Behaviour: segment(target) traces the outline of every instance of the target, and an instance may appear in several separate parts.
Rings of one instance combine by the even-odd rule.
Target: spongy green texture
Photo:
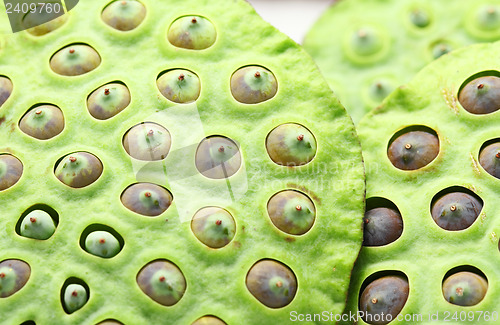
[[[417,72],[441,53],[477,42],[500,40],[500,0],[340,0],[332,5],[313,26],[304,40],[304,47],[311,54],[330,85],[355,122],[359,122],[365,113],[379,105],[384,97],[400,85],[407,83]],[[374,53],[365,55],[357,54],[353,49],[352,36],[360,29],[364,30],[369,38],[372,29],[380,44]],[[492,8],[495,12],[489,20],[488,11]],[[381,88],[377,89],[379,83]]]
[[[102,21],[101,13],[107,1],[80,1],[60,28],[40,37],[25,32],[2,36],[0,51],[0,74],[10,78],[14,86],[11,96],[0,108],[0,153],[10,153],[22,161],[24,168],[21,179],[12,187],[0,193],[1,211],[0,259],[21,259],[31,266],[31,275],[26,285],[12,296],[0,299],[1,324],[19,324],[30,319],[38,324],[95,324],[106,319],[115,319],[125,324],[190,324],[204,315],[215,315],[229,324],[285,324],[293,310],[301,314],[328,311],[339,314],[344,308],[350,273],[361,245],[364,180],[360,149],[353,124],[308,56],[298,45],[263,21],[246,2],[239,0],[181,0],[161,1],[143,0],[148,14],[136,29],[126,32],[115,30]],[[275,259],[289,267],[299,280],[297,294],[288,306],[277,309],[266,308],[248,291],[245,284],[246,273],[260,259]],[[267,155],[265,141],[269,132],[283,123],[299,123],[312,132],[317,142],[316,157],[307,165],[295,167],[278,166]],[[288,235],[275,228],[267,214],[267,202],[276,192],[294,188],[310,197],[316,208],[316,219],[312,229],[302,236]],[[137,274],[147,263],[158,259],[168,259],[181,270],[187,282],[186,291],[178,303],[169,307],[158,304],[143,293],[136,281]],[[194,163],[197,146],[204,138],[212,135],[225,136],[238,143],[242,158],[241,168],[228,179],[209,179],[200,174]],[[172,137],[171,150],[165,159],[152,162],[139,161],[129,157],[121,142],[126,131],[141,122],[155,122],[166,128]],[[272,71],[278,83],[278,94],[265,102],[253,105],[239,103],[231,96],[230,79],[235,70],[248,65],[260,65]],[[221,206],[234,216],[237,228],[234,239],[224,248],[211,249],[197,239],[190,228],[190,220],[197,210],[207,206]],[[214,45],[204,50],[191,50],[174,47],[167,39],[168,28],[177,17],[200,14],[216,26],[217,38]],[[124,207],[120,200],[121,193],[135,182],[153,182],[166,188],[173,194],[173,204],[157,218],[140,215]],[[80,151],[93,153],[103,163],[103,173],[94,183],[79,189],[68,187],[56,178],[53,171],[60,157]],[[64,130],[52,139],[41,141],[24,134],[18,127],[19,120],[29,108],[39,103],[50,103],[59,107],[66,118]],[[195,103],[178,105],[162,97],[155,80],[164,71],[178,68],[192,70],[201,80],[201,95]],[[80,76],[60,76],[50,69],[49,60],[61,48],[76,43],[88,44],[98,52],[102,60],[96,69]],[[86,98],[98,87],[114,81],[125,83],[131,94],[130,104],[115,116],[106,120],[95,119],[88,112]],[[44,242],[18,236],[14,229],[22,213],[35,204],[46,204],[58,212],[59,222],[54,235]],[[111,228],[123,238],[123,249],[114,257],[106,259],[85,252],[80,242],[83,232]],[[60,298],[61,289],[66,280],[75,278],[89,286],[89,300],[82,308],[69,315],[64,312]]]
[[[499,138],[500,111],[484,115],[475,115],[468,112],[461,106],[457,98],[461,87],[479,74],[500,76],[500,62],[498,58],[500,42],[492,44],[478,44],[452,53],[435,61],[424,69],[406,86],[400,88],[390,95],[379,108],[372,111],[361,121],[358,128],[367,172],[367,201],[378,196],[394,203],[402,214],[404,228],[401,237],[388,245],[377,247],[363,247],[353,274],[348,305],[349,310],[356,311],[363,282],[373,274],[400,271],[407,276],[410,288],[408,300],[400,315],[409,319],[422,315],[424,322],[429,322],[429,315],[439,314],[440,323],[445,323],[445,316],[451,323],[456,312],[464,323],[485,324],[498,322],[500,288],[499,249],[500,217],[497,205],[500,192],[500,180],[487,173],[478,161],[479,152],[485,142]],[[393,166],[387,156],[387,148],[394,134],[410,126],[425,126],[435,131],[440,139],[440,151],[436,159],[423,168],[411,171],[400,170]],[[469,228],[458,231],[449,231],[437,226],[431,215],[431,206],[434,196],[443,190],[456,186],[468,189],[480,197],[484,204],[479,216]],[[442,283],[447,273],[457,267],[483,272],[489,285],[485,298],[475,306],[463,307],[447,303],[442,292]],[[418,324],[416,317],[413,322],[394,321],[390,324]],[[474,312],[474,319],[462,319],[470,311]],[[480,317],[480,311],[489,313]]]

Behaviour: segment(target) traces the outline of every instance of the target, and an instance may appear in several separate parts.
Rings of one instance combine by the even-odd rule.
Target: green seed
[[[9,259],[0,262],[0,298],[8,297],[12,295],[21,289],[27,282],[29,278],[31,273],[31,269],[29,265],[25,262],[20,260],[14,259]]]
[[[219,318],[215,316],[210,315],[206,315],[198,319],[191,324],[192,325],[227,325],[226,323]]]
[[[46,240],[54,234],[56,227],[55,223],[51,216],[45,211],[41,210],[33,210],[25,216],[21,224],[20,230],[20,234],[25,237],[42,240]]]
[[[158,124],[150,122],[145,122],[135,126],[128,130],[123,139],[123,146],[127,153],[132,157],[139,160],[148,161],[152,161],[163,160],[169,152],[171,145],[171,137],[169,131],[162,126]]]
[[[238,145],[231,139],[221,136],[211,136],[202,140],[196,152],[195,161],[198,171],[206,177],[214,179],[220,179],[227,178],[235,174],[241,168],[241,154]]]
[[[410,12],[410,20],[412,24],[419,28],[424,28],[426,27],[431,23],[430,16],[425,10],[421,9],[415,9]]]
[[[158,185],[150,183],[137,183],[128,187],[121,195],[121,200],[123,205],[130,210],[139,214],[147,216],[156,216],[161,214],[168,209],[172,202],[173,198],[170,192],[164,188]]]
[[[311,199],[306,195],[300,192],[293,190],[285,190],[274,195],[269,201],[267,205],[268,214],[273,224],[282,231],[292,235],[302,235],[309,231],[314,224],[316,213],[315,207]]]
[[[363,291],[360,297],[359,304],[359,310],[364,313],[363,318],[364,321],[370,324],[377,325],[383,325],[390,322],[389,318],[392,320],[396,318],[403,308],[408,298],[409,292],[409,285],[407,279],[397,276],[385,276],[371,282]]]
[[[19,123],[19,128],[25,133],[30,136],[40,140],[47,140],[54,137],[63,131],[65,122],[64,121],[64,117],[62,111],[57,106],[51,105],[42,105],[31,108],[22,118]]]
[[[48,12],[48,10],[42,10],[38,8],[34,11],[30,10],[23,18],[22,24],[25,29],[31,34],[35,36],[42,36],[51,32],[61,27],[67,20],[67,15],[59,13],[54,11]]]
[[[10,79],[4,76],[0,76],[0,108],[10,96],[12,92],[13,89],[13,85]]]
[[[477,304],[482,301],[488,289],[488,283],[485,278],[477,274],[470,272],[458,272],[445,279],[442,286],[442,291],[445,299],[452,304],[462,306],[472,306]]]
[[[278,85],[275,77],[273,73],[267,69],[259,66],[248,66],[239,69],[232,75],[230,87],[231,87],[231,92],[234,98],[239,102],[247,104],[254,104],[266,101],[274,97],[277,93]]]
[[[249,271],[246,278],[246,285],[251,294],[264,305],[270,308],[281,308],[289,305],[295,296],[297,289],[297,280],[294,273],[290,268],[279,262],[274,260],[264,259],[255,263]]]
[[[98,53],[90,46],[82,44],[74,44],[65,47],[56,52],[50,60],[50,67],[55,73],[66,76],[75,76],[87,73],[93,70],[99,66],[101,62],[101,59]]]
[[[401,236],[403,229],[403,221],[399,212],[389,208],[383,207],[369,209],[365,214],[364,221],[364,237],[363,246],[382,246],[393,242]]]
[[[70,284],[64,289],[63,305],[66,313],[70,314],[78,310],[84,306],[88,300],[88,294],[84,286],[77,284]]]
[[[477,78],[467,83],[460,92],[458,98],[460,103],[464,109],[473,114],[487,114],[492,113],[500,109],[500,78],[495,76],[486,76]]]
[[[444,195],[434,202],[431,208],[432,217],[438,226],[444,229],[452,231],[456,231],[465,229],[471,226],[475,221],[481,212],[483,205],[479,200],[470,194],[459,192],[453,192]]]
[[[394,89],[395,88],[393,84],[389,80],[383,79],[378,79],[369,86],[369,89],[368,94],[370,98],[374,103],[378,104],[382,102]]]
[[[195,236],[203,243],[209,247],[214,248],[220,248],[226,246],[233,238],[236,231],[236,227],[234,219],[230,213],[222,208],[214,207],[205,207],[196,212],[196,213],[193,217],[191,224],[191,228]]]
[[[495,142],[483,148],[480,153],[479,158],[479,162],[484,169],[491,175],[495,177],[500,179],[500,142]]]
[[[103,166],[100,160],[92,154],[85,152],[75,152],[66,156],[60,161],[55,170],[56,177],[63,183],[70,187],[77,188],[85,187],[96,181],[101,175],[103,170]]]
[[[301,166],[310,162],[315,157],[317,145],[315,137],[313,135],[308,129],[301,125],[294,123],[286,123],[288,124],[283,124],[273,129],[266,138],[266,149],[271,159],[277,164],[292,167]]]
[[[377,30],[369,26],[365,26],[355,31],[351,36],[351,40],[350,45],[353,52],[360,56],[370,56],[375,54],[381,51],[383,47],[382,40]]]
[[[448,42],[444,41],[440,41],[435,43],[434,42],[431,46],[431,50],[432,56],[435,60],[436,59],[452,51],[453,50],[453,46]]]
[[[487,31],[497,31],[500,27],[500,7],[493,5],[484,5],[479,8],[476,18],[477,20],[477,25],[480,30]]]
[[[427,165],[436,158],[439,152],[439,139],[433,134],[423,131],[411,131],[397,137],[389,146],[387,154],[389,159],[395,167],[404,170],[415,170],[423,167]]]
[[[141,24],[145,17],[146,13],[146,9],[144,5],[138,1],[132,0],[118,0],[110,3],[103,11],[101,17],[104,22],[110,26],[118,30],[123,31],[129,31],[134,29]]]
[[[23,165],[20,160],[13,156],[9,154],[0,154],[0,191],[6,190],[12,186],[19,181],[23,172]]]
[[[119,241],[110,233],[106,231],[94,231],[89,234],[85,240],[85,249],[90,253],[97,256],[105,258],[109,258],[113,257],[117,255],[121,249]]]
[[[176,70],[171,70],[164,73],[157,79],[157,86],[163,96],[171,101],[178,103],[189,103],[197,100],[200,94],[201,89],[199,77],[189,70],[175,69]]]
[[[137,282],[141,290],[154,301],[165,306],[171,306],[176,304],[181,299],[185,292],[186,288],[186,280],[181,270],[176,265],[169,261],[165,260],[157,260],[149,263],[141,269],[137,276]]]
[[[93,91],[87,100],[87,107],[90,114],[95,118],[101,120],[106,120],[118,114],[129,105],[131,99],[129,89],[124,85],[120,83],[109,83]]]
[[[167,36],[170,43],[175,46],[181,48],[197,50],[202,50],[208,48],[214,44],[217,36],[217,33],[213,24],[206,18],[198,16],[185,16],[177,19],[173,22],[168,31],[168,35]]]

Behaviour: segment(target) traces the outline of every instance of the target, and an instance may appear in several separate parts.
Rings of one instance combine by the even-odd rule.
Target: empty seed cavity
[[[286,123],[274,128],[268,135],[266,139],[266,149],[271,159],[277,164],[290,167],[302,166],[310,162],[316,156],[317,144],[314,135],[306,128],[300,124],[292,123]]]
[[[500,80],[499,76],[489,75],[479,77],[472,80],[467,80],[462,86],[458,96],[459,101],[464,109],[473,114],[487,114],[492,113],[500,109]]]
[[[175,69],[161,73],[157,80],[157,86],[163,96],[169,100],[176,103],[189,103],[197,100],[200,94],[201,88],[199,77],[194,73],[188,70],[180,69]]]
[[[314,223],[316,215],[316,210],[313,201],[304,193],[294,190],[285,190],[274,194],[268,202],[267,207],[268,214],[273,224],[279,229],[287,234],[296,235],[303,235],[311,229]]]
[[[101,120],[105,120],[115,116],[123,110],[130,104],[131,98],[129,90],[125,84],[118,82],[114,82],[102,86],[91,93],[87,99],[87,107],[90,114],[95,118]]]
[[[367,208],[363,221],[364,229],[364,233],[363,246],[382,246],[392,243],[400,237],[403,231],[403,221],[400,213],[397,207],[390,201],[386,199],[377,197],[367,199]]]
[[[396,168],[404,170],[417,170],[427,165],[437,157],[440,148],[438,136],[432,129],[422,126],[413,126],[397,132],[393,137],[390,142],[387,153],[389,159]]]
[[[161,259],[150,262],[139,271],[136,280],[141,290],[150,298],[161,305],[168,306],[175,305],[184,295],[186,288],[186,280],[181,270],[173,263],[167,260]]]
[[[494,177],[500,180],[500,139],[495,139],[486,142],[482,147],[480,151],[479,157],[479,161],[480,165],[484,168],[484,170]]]
[[[121,202],[126,208],[136,213],[146,216],[157,216],[166,211],[171,204],[173,200],[172,194],[168,190],[161,186],[150,183],[137,183],[128,187],[121,195]]]
[[[51,237],[54,233],[59,222],[59,214],[52,208],[44,204],[36,204],[27,209],[21,216],[16,226],[16,233],[24,237],[41,240],[45,240]]]
[[[213,24],[206,17],[196,16],[184,16],[177,19],[173,22],[169,28],[167,35],[168,40],[173,45],[180,48],[196,50],[201,50],[209,48],[215,43],[217,36],[216,30]]]
[[[378,325],[388,324],[400,313],[407,301],[409,293],[409,284],[406,275],[400,272],[380,272],[372,275],[365,280],[360,291],[359,306],[359,311],[363,313],[362,319],[369,324]]]
[[[156,161],[165,159],[170,150],[171,144],[171,136],[168,130],[161,125],[151,122],[144,122],[136,125],[127,131],[123,138],[123,147],[130,156],[136,159],[146,161]]]
[[[220,179],[227,178],[235,174],[241,168],[241,155],[239,147],[234,141],[226,137],[214,135],[203,139],[199,145],[196,152],[195,161],[196,166],[199,172],[206,177],[213,179]]]
[[[50,67],[55,73],[66,76],[75,76],[87,73],[93,70],[99,66],[101,62],[101,58],[95,49],[88,45],[84,44],[71,44],[61,49],[52,56],[50,60]]]
[[[23,171],[23,165],[19,159],[9,154],[0,153],[0,191],[6,190],[11,187],[18,182],[22,175]]]
[[[34,138],[41,140],[48,140],[58,135],[63,131],[65,123],[63,114],[60,108],[51,104],[40,104],[42,105],[37,105],[29,109],[21,119],[19,123],[19,129],[26,134]]]
[[[31,269],[29,265],[25,262],[21,260],[17,259],[7,259],[0,262],[0,298],[5,298],[10,296],[14,294],[23,288],[27,282],[31,274]]]
[[[13,88],[13,86],[12,82],[8,77],[4,76],[0,76],[0,107],[3,105],[10,96],[12,92]]]
[[[246,278],[246,286],[250,293],[259,301],[264,305],[270,308],[281,308],[290,304],[294,298],[297,291],[297,280],[295,275],[289,267],[282,263],[275,260],[268,259],[264,259],[255,263],[248,272]]]
[[[88,285],[82,280],[77,278],[70,278],[66,280],[61,289],[61,302],[64,310],[67,314],[71,314],[82,308],[87,302],[89,298],[90,292]]]
[[[86,152],[75,152],[70,154],[69,154],[58,161],[55,168],[55,175],[61,182],[70,187],[75,188],[80,188],[85,187],[95,182],[101,175],[103,170],[103,166],[100,160],[93,154]]]
[[[101,15],[102,20],[108,25],[117,30],[122,31],[128,31],[132,30],[136,28],[141,24],[144,19],[146,15],[146,9],[144,5],[140,2],[135,0],[117,0],[108,4],[104,9]]]
[[[236,225],[233,217],[227,210],[217,207],[206,207],[197,211],[193,217],[191,223],[191,228],[197,239],[210,248],[221,248],[227,245],[234,237],[236,230]]]
[[[483,200],[478,196],[476,194],[465,188],[456,186],[445,189],[434,196],[431,205],[431,216],[438,226],[446,230],[455,231],[466,229],[472,225],[478,217],[483,207]]]
[[[192,323],[191,325],[227,325],[224,321],[217,317],[212,315],[206,315],[201,317]]]
[[[486,294],[488,289],[488,282],[486,277],[478,268],[467,266],[462,267],[458,267],[451,270],[445,275],[442,286],[442,292],[444,297],[449,303],[460,306],[473,306],[482,301]]]
[[[93,255],[104,258],[111,258],[117,255],[122,249],[124,245],[124,241],[118,232],[109,226],[98,224],[94,224],[87,227],[83,232],[80,239],[80,245],[84,250]]]
[[[277,92],[278,86],[277,80],[272,72],[266,68],[259,66],[246,66],[235,71],[231,77],[230,86],[233,97],[239,102],[246,104],[255,104],[269,100],[275,96]]]

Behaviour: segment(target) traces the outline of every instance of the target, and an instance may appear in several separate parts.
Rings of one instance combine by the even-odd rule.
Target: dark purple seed
[[[454,231],[466,229],[472,225],[479,215],[482,209],[483,205],[480,201],[470,194],[459,192],[454,192],[443,195],[442,197],[435,201],[431,209],[432,218],[433,218],[437,225],[446,230]]]
[[[483,148],[480,153],[479,158],[479,162],[484,169],[491,175],[497,178],[500,178],[500,142],[495,142]]]
[[[4,103],[4,102],[9,98],[11,94],[13,89],[13,85],[10,79],[4,76],[0,76],[0,108]]]
[[[23,172],[23,165],[20,160],[13,156],[9,154],[0,154],[0,191],[6,190],[12,186],[19,181]]]
[[[420,131],[411,131],[397,137],[390,145],[387,153],[388,157],[394,166],[403,170],[415,170],[423,167],[427,165],[436,158],[439,152],[439,139],[435,135],[428,132]]]
[[[371,209],[365,213],[364,222],[364,237],[363,246],[379,246],[386,245],[393,242],[401,236],[403,229],[403,221],[399,212],[389,208],[381,207],[377,208]]]
[[[460,92],[458,98],[460,103],[464,109],[473,114],[488,114],[497,111],[500,107],[500,78],[495,76],[486,76],[477,78],[467,83]]]

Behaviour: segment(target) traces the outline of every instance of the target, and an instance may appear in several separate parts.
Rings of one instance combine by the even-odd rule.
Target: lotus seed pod
[[[269,201],[267,205],[268,214],[273,224],[282,231],[292,235],[302,235],[310,230],[314,223],[316,215],[316,209],[311,199],[306,195],[300,192],[292,190],[285,190],[274,195]]]
[[[77,284],[70,284],[64,289],[63,306],[67,313],[70,314],[80,309],[87,303],[88,299],[88,294],[84,286]]]
[[[497,142],[490,144],[482,149],[479,156],[479,162],[484,169],[491,175],[497,178],[500,178],[500,142]]]
[[[92,154],[85,152],[74,152],[64,157],[57,165],[55,171],[55,176],[63,183],[72,188],[80,188],[85,187],[95,182],[101,175],[103,170],[103,166],[100,160]]]
[[[297,280],[295,275],[292,270],[283,264],[274,260],[263,259],[255,263],[249,271],[246,278],[246,285],[251,294],[264,305],[270,308],[281,308],[286,306],[291,303],[294,298],[297,291]]]
[[[149,263],[141,269],[137,276],[137,282],[142,291],[153,300],[162,305],[167,306],[175,305],[184,295],[186,288],[186,280],[181,270],[174,264],[166,260],[157,260]]]
[[[89,234],[85,240],[85,249],[91,254],[105,258],[110,258],[116,256],[119,252],[121,248],[118,240],[110,233],[106,231],[94,231]]]
[[[118,114],[129,105],[131,99],[129,90],[124,84],[118,83],[109,83],[97,89],[91,94],[87,100],[87,107],[91,115],[95,118],[101,120],[106,120]]]
[[[233,97],[239,102],[246,104],[255,104],[266,101],[272,98],[276,95],[278,87],[277,81],[273,73],[264,67],[256,66],[248,66],[238,69],[232,76],[230,86]]]
[[[218,179],[227,178],[235,174],[241,168],[241,154],[238,145],[232,140],[228,138],[220,136],[211,136],[202,140],[196,152],[195,163],[199,172],[205,176],[212,179]]]
[[[59,13],[54,11],[50,12],[49,11],[38,8],[34,11],[31,10],[24,16],[22,24],[27,31],[34,36],[42,36],[51,32],[61,27],[67,20],[67,15]]]
[[[367,94],[373,85],[366,80],[372,80],[379,75],[390,75],[394,81],[394,86],[407,84],[424,66],[454,49],[480,42],[492,42],[500,40],[500,4],[499,0],[455,1],[444,4],[438,3],[434,0],[403,1],[393,0],[351,0],[347,1],[335,1],[323,14],[307,33],[303,43],[306,50],[314,59],[333,90],[337,94],[357,125],[364,115],[379,106],[386,97],[381,96],[376,100],[370,96],[359,96],[360,93]],[[448,99],[452,106],[454,100]]]
[[[110,26],[118,30],[123,31],[129,31],[134,29],[141,24],[145,17],[146,13],[146,9],[144,5],[138,1],[132,0],[118,0],[110,3],[103,11],[101,16],[103,21]]]
[[[23,165],[20,160],[13,156],[8,154],[0,154],[0,191],[6,190],[12,186],[19,181],[23,172]]]
[[[207,315],[198,319],[190,325],[227,325],[226,323],[219,318],[214,316],[208,315]]]
[[[0,76],[0,108],[10,96],[12,92],[13,86],[13,85],[10,79],[4,76]]]
[[[25,262],[20,260],[14,259],[7,259],[0,262],[0,298],[8,297],[14,294],[20,290],[27,282],[31,274],[31,269],[29,265]]]
[[[359,309],[364,313],[362,317],[365,322],[374,325],[381,325],[388,324],[391,320],[396,318],[403,308],[408,298],[409,292],[409,284],[406,278],[398,276],[385,276],[371,282],[363,291],[360,297],[359,304]],[[385,318],[381,316],[385,314]],[[389,315],[393,317],[388,317]]]
[[[458,97],[460,103],[464,109],[473,114],[488,114],[497,111],[500,107],[500,78],[495,76],[486,76],[477,78],[467,83],[460,92]]]
[[[266,149],[271,159],[277,164],[291,167],[304,165],[310,162],[316,154],[316,150],[317,146],[315,137],[313,135],[308,129],[301,125],[293,123],[287,123],[274,128],[267,137],[266,142]]]
[[[0,243],[2,259],[20,258],[30,265],[33,273],[25,287],[11,297],[0,300],[0,324],[17,325],[25,321],[54,325],[93,324],[111,321],[125,325],[146,324],[191,324],[203,316],[213,315],[228,324],[281,324],[290,318],[291,308],[299,313],[321,314],[326,307],[334,316],[344,310],[352,268],[362,246],[365,185],[361,149],[353,123],[315,65],[299,45],[259,17],[246,0],[124,0],[128,7],[141,3],[146,11],[143,21],[132,31],[120,31],[105,22],[106,11],[122,4],[122,0],[89,1],[61,0],[67,21],[58,29],[38,38],[26,32],[8,33],[8,16],[1,16],[0,41],[0,75],[10,79],[14,87],[9,98],[0,108],[0,154],[16,156],[22,163],[22,176],[14,186],[0,192]],[[283,308],[268,307],[251,294],[245,280],[254,262],[270,259],[290,272],[296,286],[292,301]],[[266,138],[276,126],[296,123],[309,130],[316,144],[316,152],[305,166],[291,168],[273,162],[266,149]],[[274,194],[289,190],[303,193],[314,203],[315,217],[311,228],[300,236],[279,230],[268,217],[267,205]],[[64,129],[55,137],[42,141],[25,134],[20,128],[20,121],[30,108],[49,103],[63,111]],[[104,120],[92,112],[94,91],[103,99],[121,97],[104,95],[111,83],[126,87],[131,100],[121,112]],[[33,210],[45,210],[53,219],[57,229],[49,239],[42,241],[21,236],[20,231],[23,218]],[[115,237],[122,249],[111,259],[92,254],[84,242],[93,231],[105,231]],[[172,100],[162,95],[162,77],[175,70],[174,87],[179,79],[178,70],[184,70],[184,80],[189,82],[188,71],[199,81],[199,95],[180,84],[181,95]],[[139,287],[138,274],[147,263],[159,260],[169,261],[178,267],[171,278],[163,268],[149,273],[150,296]],[[72,283],[85,287],[89,301],[70,315],[64,301],[65,288]],[[237,70],[250,66],[247,83],[244,76],[238,81],[250,103],[240,102],[232,95],[231,80]],[[284,280],[269,279],[266,285],[278,303],[293,294]],[[77,74],[78,62],[87,63],[93,58],[95,70],[73,77],[53,71],[54,66]],[[198,220],[193,218],[198,211],[209,206],[223,209]],[[392,75],[381,72],[362,81],[368,83],[378,78],[392,81]],[[476,159],[480,146],[466,146]],[[196,221],[204,221],[202,230],[196,230]],[[424,188],[432,193],[431,181]],[[174,36],[174,45],[169,40],[169,34]],[[101,106],[112,111],[116,106]],[[75,155],[84,152],[94,157]],[[357,94],[367,95],[358,87]],[[126,17],[115,12],[114,17]]]
[[[168,209],[172,202],[173,198],[170,192],[164,188],[158,185],[150,183],[137,183],[128,187],[122,194],[121,201],[124,206],[130,210],[139,214],[147,216],[156,216],[161,214]]]
[[[403,221],[399,212],[393,209],[384,207],[369,209],[365,214],[364,223],[364,237],[363,246],[383,246],[392,243],[400,237],[403,231]]]
[[[64,128],[64,117],[62,111],[57,106],[51,105],[42,105],[31,108],[21,119],[19,123],[19,128],[25,133],[30,136],[40,140],[45,140],[50,139],[61,133]]]
[[[127,153],[132,157],[139,160],[149,161],[153,161],[165,159],[171,147],[171,137],[169,131],[157,123],[145,122],[135,126],[128,130],[123,139],[123,146]]]
[[[477,274],[470,272],[457,272],[444,280],[442,288],[443,294],[445,299],[452,304],[462,306],[472,306],[477,304],[482,301],[486,294],[488,289],[488,283],[485,278]]]
[[[101,62],[101,59],[98,53],[90,46],[82,44],[74,44],[63,48],[53,55],[50,60],[50,67],[55,73],[66,76],[75,76],[87,73],[93,70],[99,66]]]
[[[482,209],[483,205],[480,201],[470,194],[459,192],[453,192],[444,195],[440,198],[436,200],[432,207],[431,215],[434,220],[441,228],[454,231],[466,229],[472,225],[479,215]]]
[[[429,14],[426,10],[418,8],[414,8],[410,13],[409,17],[412,24],[419,28],[423,28],[427,27],[431,23],[431,19]]]
[[[168,41],[173,45],[180,48],[198,50],[202,50],[211,47],[215,42],[217,35],[214,25],[206,18],[199,16],[185,16],[177,19],[173,22],[168,31]]]
[[[42,210],[33,210],[25,216],[21,224],[20,230],[20,234],[25,237],[43,240],[47,239],[52,236],[55,231],[56,227],[54,221],[50,215],[46,212]]]
[[[177,69],[164,72],[157,80],[157,86],[163,96],[171,101],[178,103],[189,103],[197,100],[200,94],[201,89],[199,77],[194,73],[190,71],[181,69]]]
[[[410,131],[399,136],[390,144],[387,153],[389,159],[395,167],[404,170],[415,170],[423,167],[427,165],[436,158],[439,152],[439,140],[437,136],[428,132],[422,131]]]
[[[218,207],[206,207],[197,211],[191,222],[191,228],[195,236],[204,244],[211,248],[221,248],[227,245],[233,238],[236,231],[236,227],[234,219],[228,211]]]

